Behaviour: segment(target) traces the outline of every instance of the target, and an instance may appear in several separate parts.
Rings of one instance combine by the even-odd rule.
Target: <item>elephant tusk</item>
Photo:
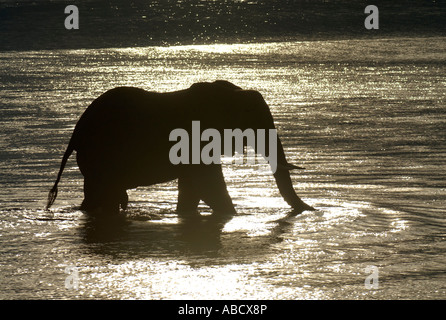
[[[281,164],[278,164],[278,168],[281,169],[289,170],[298,169],[302,170],[305,169],[305,168],[293,165],[294,164],[286,163],[285,165]]]

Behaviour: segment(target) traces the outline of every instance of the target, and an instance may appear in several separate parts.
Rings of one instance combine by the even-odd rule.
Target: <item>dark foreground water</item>
[[[446,37],[259,43],[248,44],[4,52],[0,53],[0,164],[0,299],[87,299],[91,298],[138,299],[446,299],[446,231],[445,218],[446,196]],[[259,90],[271,107],[290,162],[307,168],[293,174],[293,181],[299,196],[319,210],[286,219],[289,209],[278,193],[272,175],[252,165],[225,164],[225,177],[238,213],[220,232],[205,225],[192,227],[177,221],[175,210],[177,191],[176,182],[131,190],[127,223],[95,225],[76,209],[82,199],[82,180],[73,155],[65,169],[57,199],[51,213],[43,211],[47,194],[55,178],[63,152],[78,118],[93,99],[111,87],[127,85],[160,91],[183,89],[195,82],[226,79],[242,87]],[[78,288],[66,281],[73,269],[78,272]],[[375,269],[375,288],[368,287],[371,271]],[[209,214],[208,207],[201,205],[202,214]]]
[[[363,1],[341,0],[131,0],[116,0],[112,1],[94,0],[73,1],[67,0],[0,0],[0,50],[29,50],[125,47],[185,44],[235,43],[293,40],[324,39],[340,39],[400,36],[445,36],[446,0],[385,0]],[[379,18],[379,30],[368,30],[363,26],[366,18],[365,8],[372,4],[378,8]],[[69,5],[76,5],[78,9],[79,30],[65,30],[64,23],[66,17],[65,8]]]

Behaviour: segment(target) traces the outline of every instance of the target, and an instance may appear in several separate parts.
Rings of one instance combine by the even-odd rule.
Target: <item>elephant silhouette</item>
[[[54,203],[58,191],[57,187],[68,158],[75,149],[78,166],[84,178],[84,199],[81,205],[81,209],[92,215],[116,214],[127,208],[128,200],[127,190],[141,186],[146,186],[178,179],[178,195],[177,212],[181,217],[199,216],[197,208],[201,199],[213,210],[213,216],[233,216],[236,212],[226,186],[220,163],[181,163],[173,164],[169,156],[172,148],[176,143],[168,137],[174,129],[183,129],[190,133],[192,121],[199,121],[202,129],[211,128],[222,133],[227,129],[275,129],[274,121],[268,106],[260,93],[253,90],[244,90],[230,82],[219,80],[211,83],[196,83],[187,89],[171,92],[149,92],[135,87],[117,87],[106,92],[93,101],[80,118],[76,125],[61,163],[57,178],[48,196],[47,209]],[[289,171],[297,167],[288,163],[279,137],[277,136],[275,145],[277,153],[277,167],[274,171],[274,176],[281,195],[297,214],[305,210],[315,210],[300,199],[294,191]],[[254,151],[264,156],[271,151],[267,147],[260,151],[254,144]]]

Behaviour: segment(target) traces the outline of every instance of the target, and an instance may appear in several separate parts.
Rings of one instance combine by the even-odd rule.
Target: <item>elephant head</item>
[[[295,193],[290,175],[290,170],[304,168],[288,163],[280,137],[276,134],[276,129],[270,109],[263,97],[258,91],[252,90],[244,90],[226,81],[216,81],[215,84],[226,88],[232,90],[232,102],[235,106],[235,114],[231,114],[231,121],[232,125],[244,131],[252,128],[256,133],[263,133],[266,135],[261,139],[257,136],[256,143],[250,143],[248,138],[246,144],[251,146],[257,154],[261,155],[268,160],[275,178],[278,188],[284,200],[298,212],[306,210],[315,210],[314,208],[304,203]],[[263,141],[265,142],[263,145],[258,143]],[[234,154],[234,147],[231,154]]]

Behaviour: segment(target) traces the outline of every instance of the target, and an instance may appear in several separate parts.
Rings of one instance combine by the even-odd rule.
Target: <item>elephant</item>
[[[189,132],[192,121],[199,121],[202,128],[213,128],[221,132],[226,129],[275,129],[274,121],[269,108],[262,95],[256,90],[245,90],[227,81],[218,80],[213,82],[204,82],[196,83],[186,89],[169,92],[150,92],[136,87],[119,87],[108,90],[91,103],[81,116],[75,127],[67,148],[63,156],[57,178],[49,193],[46,207],[47,211],[57,198],[58,184],[67,161],[75,149],[78,166],[84,178],[84,197],[80,209],[93,215],[112,215],[126,210],[128,203],[127,190],[142,186],[148,186],[178,179],[178,198],[176,210],[180,217],[200,216],[197,209],[201,200],[211,208],[213,216],[235,215],[236,211],[227,189],[220,163],[183,163],[173,164],[168,155],[174,143],[169,137],[172,130],[182,128]],[[307,210],[316,210],[301,200],[294,190],[289,171],[298,167],[287,162],[280,138],[277,135],[277,168],[274,173],[275,180],[281,195],[297,214]],[[253,146],[255,152],[265,156],[269,150],[258,150]]]

